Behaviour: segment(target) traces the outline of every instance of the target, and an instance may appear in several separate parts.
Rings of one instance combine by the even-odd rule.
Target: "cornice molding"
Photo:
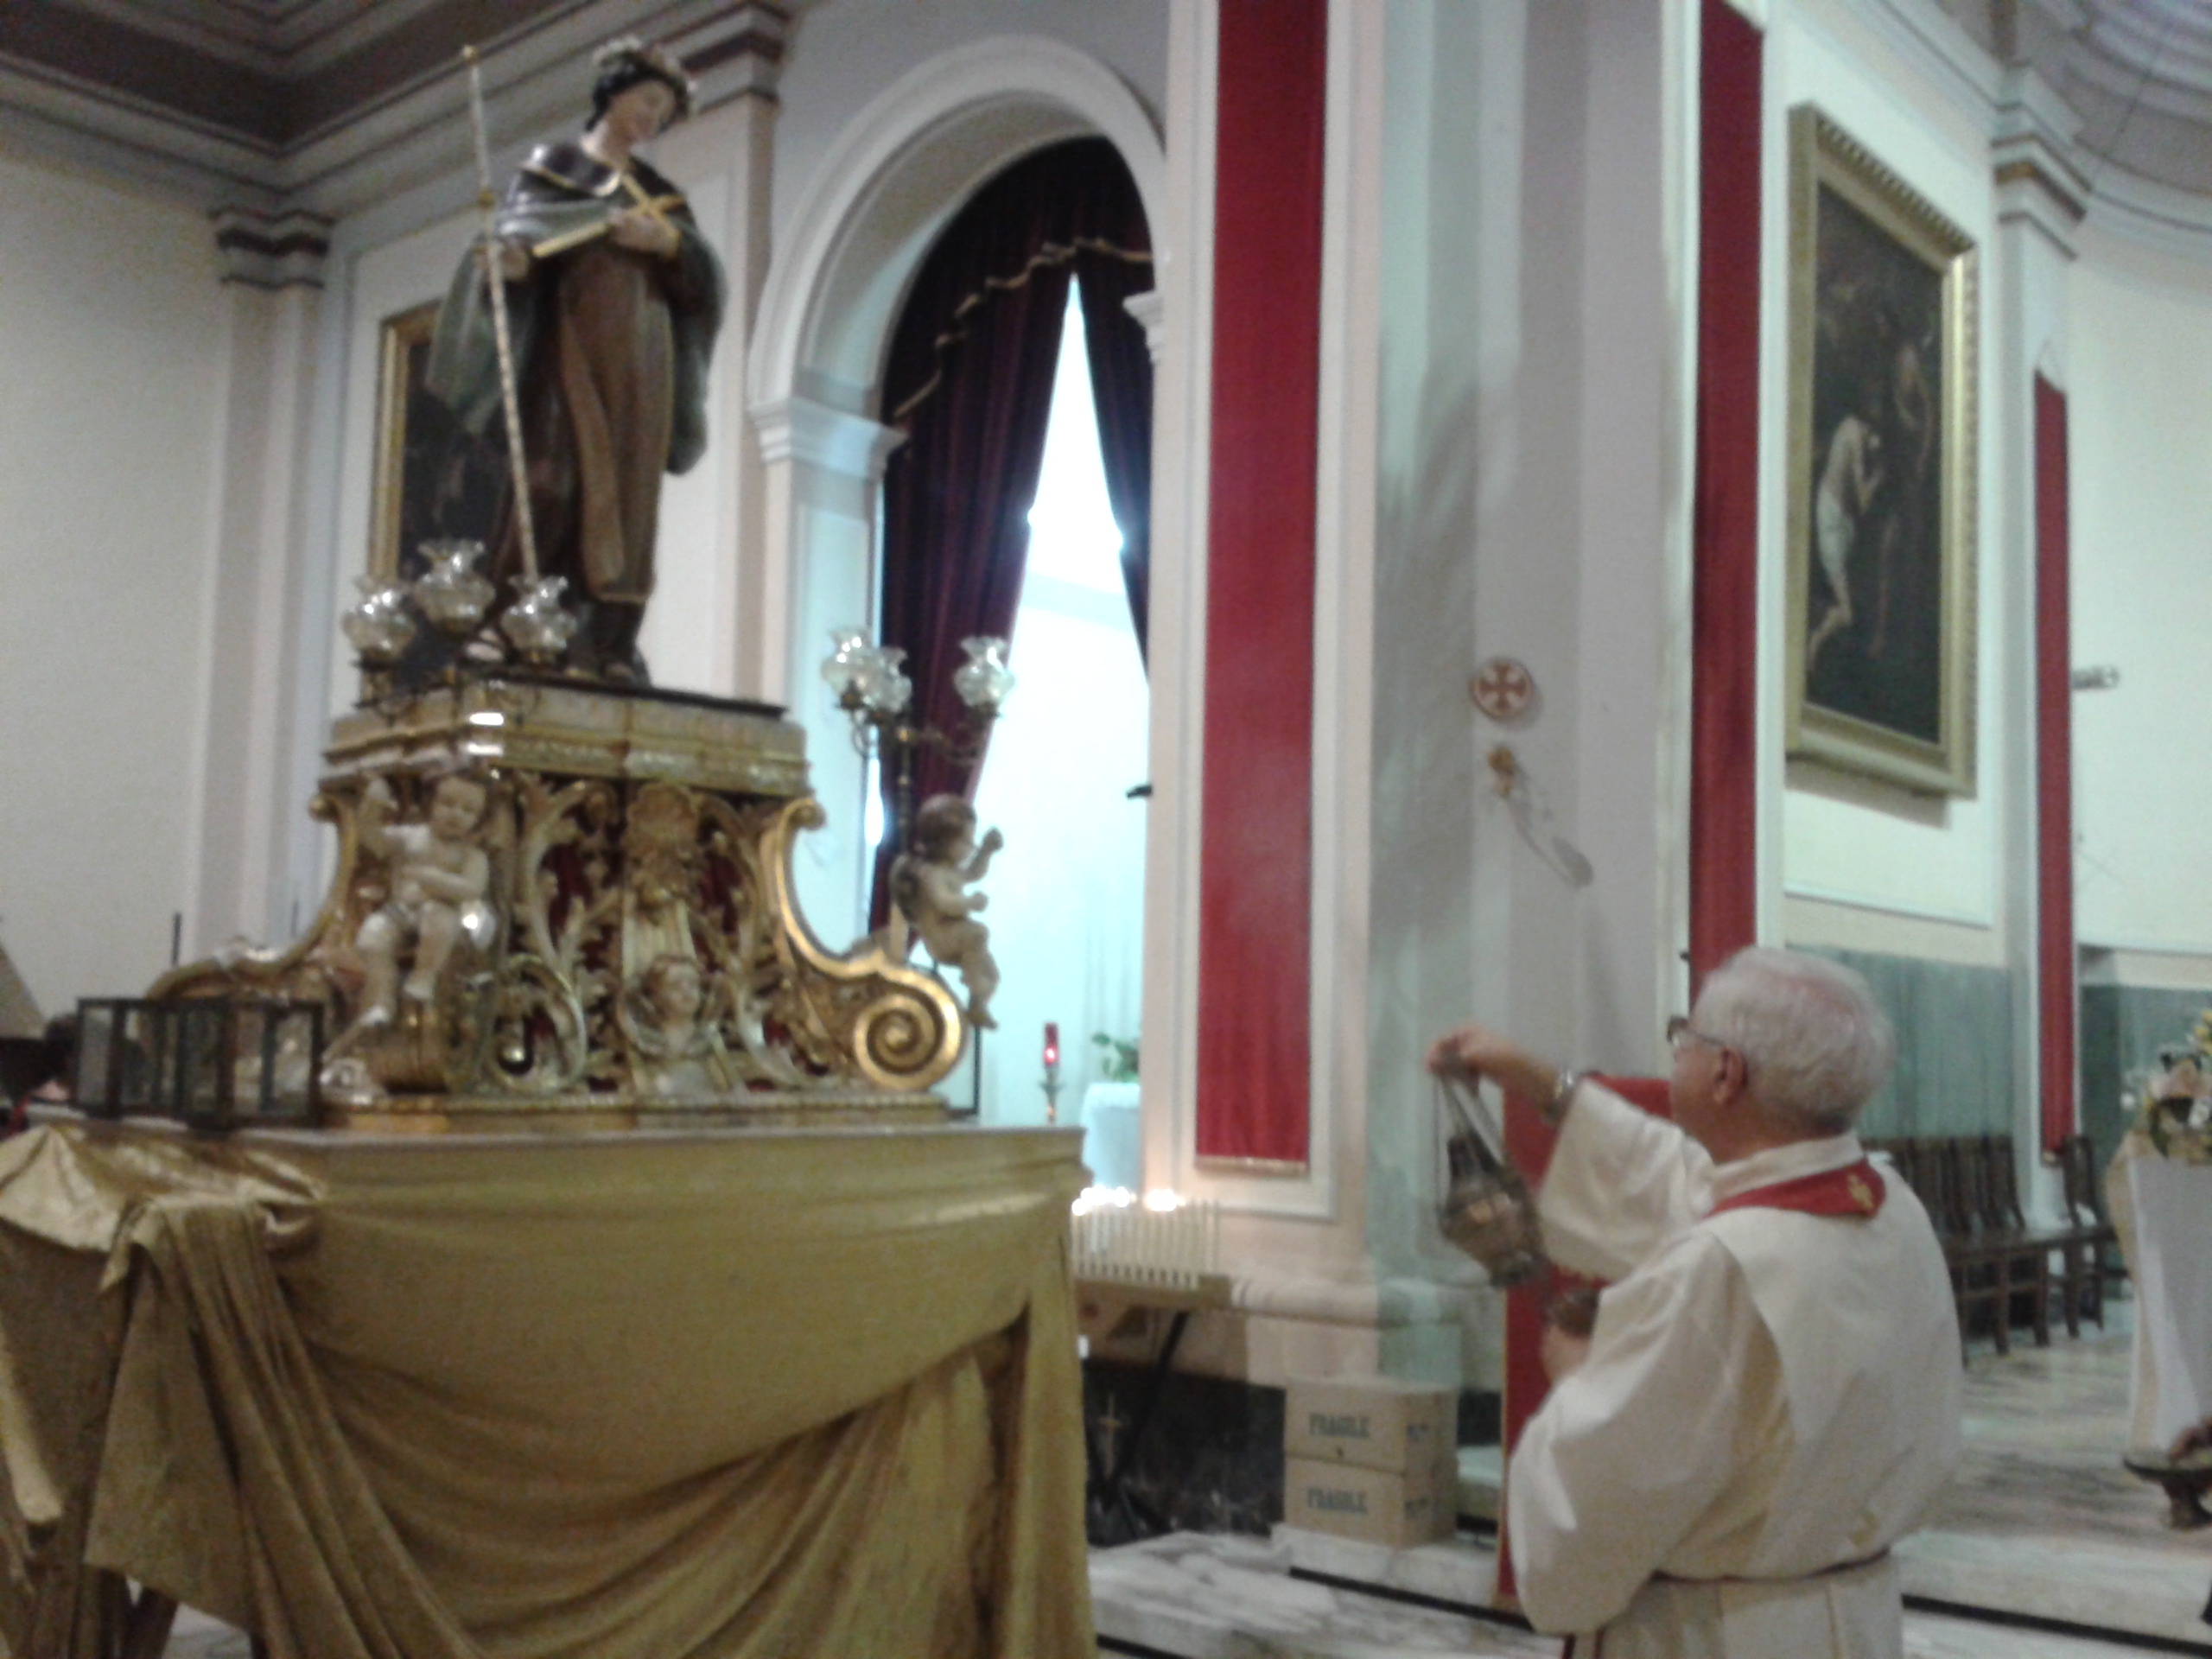
[[[2027,218],[2070,251],[2082,223],[2091,220],[2104,232],[2197,259],[2212,258],[2212,178],[2204,192],[2185,190],[2130,168],[2124,158],[2101,153],[2084,141],[2085,111],[2069,92],[2083,86],[2110,97],[2118,85],[2132,94],[2141,79],[2114,82],[2113,60],[2103,58],[2094,75],[2084,69],[2098,55],[2082,39],[2107,12],[2110,0],[2020,0],[2049,23],[2054,46],[2040,60],[2003,65],[1935,0],[1862,0],[1855,10],[1918,73],[1941,89],[1987,133],[1999,218]],[[2212,97],[2171,86],[2153,106],[2178,118],[2180,106],[2202,105],[2208,146],[2212,148]]]
[[[321,288],[323,270],[330,248],[331,220],[316,214],[297,210],[271,215],[234,207],[217,210],[213,214],[216,248],[223,266],[222,283],[273,289],[293,286]]]

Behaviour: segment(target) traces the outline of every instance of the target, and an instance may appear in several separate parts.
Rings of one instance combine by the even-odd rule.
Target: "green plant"
[[[1135,1039],[1122,1040],[1103,1032],[1095,1033],[1090,1041],[1101,1050],[1100,1069],[1103,1080],[1114,1083],[1132,1083],[1138,1079],[1139,1044]]]

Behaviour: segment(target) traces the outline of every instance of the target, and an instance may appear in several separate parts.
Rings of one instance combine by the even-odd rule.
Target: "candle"
[[[1048,1068],[1056,1067],[1059,1060],[1059,1045],[1057,1022],[1047,1022],[1044,1025],[1044,1034],[1043,1063]]]

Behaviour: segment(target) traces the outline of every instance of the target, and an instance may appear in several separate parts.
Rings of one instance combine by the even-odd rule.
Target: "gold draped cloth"
[[[868,1659],[1071,1659],[1093,1653],[1084,1548],[1079,1387],[1065,1246],[1068,1201],[1083,1179],[1074,1131],[780,1131],[412,1141],[273,1133],[212,1143],[156,1131],[66,1124],[0,1144],[0,1649],[16,1659],[96,1659],[117,1639],[124,1575],[260,1635],[276,1659],[761,1659],[832,1655]]]

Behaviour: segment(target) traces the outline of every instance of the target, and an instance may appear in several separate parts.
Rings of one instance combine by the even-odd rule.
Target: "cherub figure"
[[[625,1011],[627,1033],[638,1054],[637,1077],[645,1088],[663,1096],[727,1093],[734,1084],[714,1022],[701,1018],[707,1001],[705,981],[696,959],[684,954],[665,953],[653,958],[639,976]]]
[[[910,847],[893,861],[889,879],[893,902],[938,963],[959,969],[968,995],[967,1019],[976,1028],[995,1029],[987,1005],[1001,978],[988,946],[988,929],[972,917],[987,907],[987,895],[964,890],[983,878],[1004,840],[995,828],[976,842],[976,817],[971,806],[959,797],[940,794],[922,804],[912,821]]]
[[[356,1025],[362,1029],[391,1024],[395,1018],[397,994],[424,1004],[433,1000],[441,973],[462,933],[488,933],[490,913],[483,900],[490,885],[489,860],[474,841],[488,805],[489,789],[476,779],[455,774],[436,785],[423,823],[391,824],[395,802],[391,788],[381,777],[372,781],[364,795],[360,822],[361,844],[391,864],[391,895],[363,924],[354,940],[365,976],[364,1009]],[[411,942],[414,952],[404,986],[398,980],[401,954]]]

